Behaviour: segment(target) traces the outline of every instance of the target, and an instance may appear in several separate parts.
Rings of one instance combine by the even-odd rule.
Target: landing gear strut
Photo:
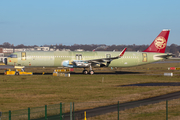
[[[93,72],[92,67],[90,64],[90,67],[89,74],[92,75],[94,74],[94,70]]]

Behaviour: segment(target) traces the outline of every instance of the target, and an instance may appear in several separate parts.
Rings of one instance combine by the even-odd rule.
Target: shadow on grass
[[[112,71],[114,72],[110,71],[102,71],[104,72],[99,71],[95,71],[94,75],[101,75],[101,74],[105,75],[105,74],[109,75],[122,74],[143,74],[146,72],[139,72],[125,71]],[[80,75],[82,74],[83,76],[83,73],[79,72],[71,72],[71,74],[77,75],[75,74]]]
[[[165,82],[167,83],[164,82],[162,83],[143,83],[135,84],[121,85],[117,87],[120,87],[133,86],[180,86],[180,82]]]

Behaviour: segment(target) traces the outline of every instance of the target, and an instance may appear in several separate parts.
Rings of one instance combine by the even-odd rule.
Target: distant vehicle
[[[43,51],[17,52],[12,54],[5,60],[5,64],[9,65],[13,65],[16,68],[25,68],[26,66],[30,66],[34,67],[38,66],[43,67],[51,66],[55,67],[59,67],[80,68],[84,68],[83,73],[86,74],[94,74],[93,67],[130,67],[135,66],[142,65],[158,61],[172,57],[172,54],[166,53],[165,52],[166,47],[169,34],[170,30],[162,30],[160,34],[159,34],[148,48],[142,52],[125,52],[127,48],[123,48],[125,49],[121,51],[123,52],[113,51]],[[86,68],[89,68],[89,71],[86,70]]]

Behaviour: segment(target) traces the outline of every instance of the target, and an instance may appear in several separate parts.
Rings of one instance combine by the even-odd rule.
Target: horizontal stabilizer
[[[165,55],[159,55],[155,57],[160,57],[166,59],[170,58],[171,57],[176,55],[173,54],[169,54]]]

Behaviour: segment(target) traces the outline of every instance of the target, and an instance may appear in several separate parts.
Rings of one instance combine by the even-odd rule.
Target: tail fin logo
[[[165,53],[165,51],[167,43],[168,38],[170,31],[171,30],[167,30],[165,29],[161,31],[161,32],[155,39],[147,49],[142,52],[150,52],[161,53]]]
[[[164,49],[166,46],[166,39],[164,37],[160,36],[156,38],[154,42],[155,45],[157,49]]]

